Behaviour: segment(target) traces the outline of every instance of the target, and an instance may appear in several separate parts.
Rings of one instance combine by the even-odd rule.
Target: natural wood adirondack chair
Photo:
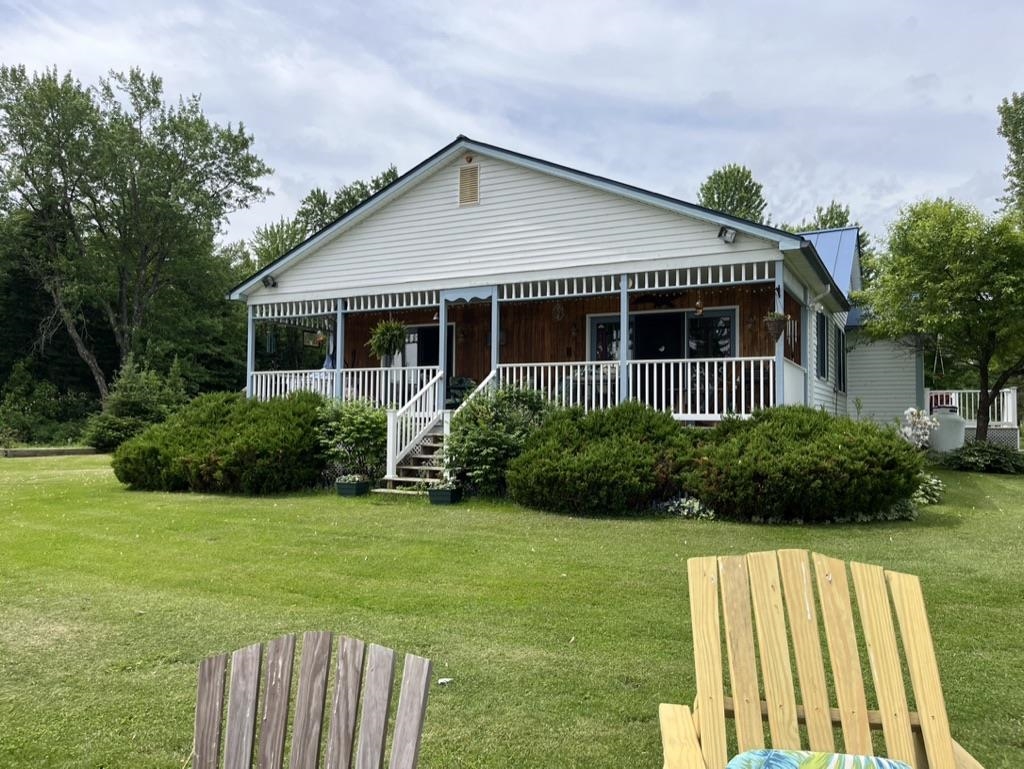
[[[193,765],[194,769],[219,769],[218,758],[223,755],[223,769],[247,769],[252,766],[258,700],[261,714],[257,757],[259,769],[282,769],[296,636],[288,635],[270,642],[266,653],[264,687],[259,686],[263,647],[258,643],[232,653],[225,736],[221,739],[227,654],[212,656],[199,665]],[[326,769],[349,769],[354,754],[356,769],[382,769],[387,736],[388,716],[394,680],[394,651],[374,644],[367,646],[360,640],[339,636],[335,677],[326,746]],[[289,766],[293,769],[318,769],[333,636],[328,632],[306,632],[304,636],[292,728]],[[393,734],[390,767],[394,769],[414,769],[417,763],[431,670],[430,660],[413,655],[406,656]],[[354,747],[357,707],[361,710],[357,751]]]
[[[916,769],[981,769],[981,765],[952,739],[920,584],[917,577],[859,563],[850,563],[851,587],[845,562],[799,549],[737,556],[693,558],[688,565],[697,692],[694,707],[661,704],[660,717],[666,769],[722,769],[727,763],[727,716],[731,722],[739,752],[766,747],[875,755],[871,731],[882,729],[887,757],[906,762]],[[866,678],[858,649],[858,635],[865,645],[871,679]],[[724,685],[721,624],[724,628],[729,694]],[[874,708],[869,709],[865,680],[872,682]],[[834,700],[826,683],[826,659],[830,668]],[[909,678],[914,710],[908,703],[905,672]],[[765,746],[765,718],[771,743]],[[841,729],[842,743],[835,742],[836,728]],[[807,738],[802,745],[800,724]],[[790,659],[796,659],[796,677]]]

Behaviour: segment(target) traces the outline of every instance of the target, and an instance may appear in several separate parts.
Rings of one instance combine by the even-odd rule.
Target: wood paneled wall
[[[586,298],[503,303],[500,307],[501,346],[499,352],[500,361],[508,363],[570,361],[587,360],[588,315],[619,315],[619,295],[606,295]],[[631,294],[629,312],[692,310],[700,300],[705,310],[739,307],[737,334],[740,356],[749,357],[774,355],[774,344],[761,319],[773,308],[774,288],[771,284],[751,285]],[[448,305],[448,320],[455,325],[455,374],[481,381],[490,371],[490,302]],[[380,320],[391,317],[410,325],[436,325],[434,308],[416,310],[352,314],[346,316],[345,366],[350,367],[372,367],[380,364],[370,356],[366,344],[371,330]],[[798,301],[786,293],[784,308],[792,319],[787,331],[786,356],[800,363],[800,311]]]

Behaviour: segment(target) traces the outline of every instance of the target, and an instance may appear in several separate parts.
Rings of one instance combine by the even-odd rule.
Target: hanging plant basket
[[[376,325],[372,332],[369,340],[366,345],[369,349],[372,355],[380,360],[387,360],[404,349],[407,332],[405,324],[396,320],[383,320]]]
[[[789,319],[788,315],[777,313],[773,313],[765,316],[764,321],[766,327],[773,340],[777,342],[784,332]]]

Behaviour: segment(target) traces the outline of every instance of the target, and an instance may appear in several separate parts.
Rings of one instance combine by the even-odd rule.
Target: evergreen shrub
[[[281,399],[259,402],[235,393],[217,393],[200,396],[163,422],[152,426],[120,446],[114,454],[113,467],[117,479],[134,489],[234,493],[254,495],[280,493],[314,487],[319,483],[326,465],[326,457],[318,437],[321,428],[323,399],[316,394],[303,392]]]
[[[683,473],[692,461],[697,438],[696,431],[682,427],[669,415],[655,411],[635,402],[628,402],[610,409],[584,414],[580,409],[570,409],[554,413],[527,442],[525,450],[510,463],[507,474],[508,488],[512,499],[524,505],[549,511],[590,516],[619,516],[643,513],[656,504],[684,494]]]
[[[781,407],[760,411],[748,420],[728,419],[711,431],[688,478],[695,494],[722,519],[771,522],[809,522],[885,520],[915,515],[910,500],[920,484],[923,459],[895,430],[805,407]]]
[[[166,376],[140,365],[129,355],[118,373],[101,411],[91,416],[87,422],[83,436],[85,442],[101,451],[111,451],[133,436],[139,434],[149,425],[161,422],[188,401],[184,380],[179,363],[175,360]]]
[[[536,431],[553,408],[538,391],[513,388],[499,388],[478,395],[466,403],[453,417],[445,455],[445,464],[447,472],[470,492],[488,496],[504,496],[507,488],[506,477],[509,463],[522,452],[530,436]]]
[[[1024,474],[1024,454],[1013,448],[986,442],[969,441],[960,448],[946,453],[936,453],[931,457],[939,464],[952,470],[1002,474]]]

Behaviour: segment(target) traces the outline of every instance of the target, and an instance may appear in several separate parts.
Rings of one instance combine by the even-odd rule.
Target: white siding
[[[860,405],[860,417],[884,424],[899,420],[906,408],[918,405],[917,353],[910,348],[888,341],[868,341],[858,339],[858,332],[851,332],[848,359],[848,404],[850,416],[857,417],[857,398]]]
[[[742,234],[729,246],[716,238],[719,226],[499,160],[480,156],[480,204],[460,207],[458,203],[458,158],[443,166],[414,187],[277,275],[278,287],[269,291],[255,289],[253,299],[287,300],[296,296],[344,296],[421,288],[449,288],[572,274],[607,274],[647,268],[656,263],[660,267],[733,263],[780,258],[777,244]]]
[[[836,330],[846,314],[834,315],[826,312],[828,341],[828,367],[827,378],[820,378],[817,373],[817,347],[819,343],[817,332],[817,312],[810,312],[810,336],[808,346],[808,374],[811,378],[811,405],[816,408],[821,408],[833,414],[840,415],[847,415],[847,394],[839,391],[837,387],[838,357],[839,351],[836,342]],[[847,389],[849,389],[849,357],[847,363]]]

